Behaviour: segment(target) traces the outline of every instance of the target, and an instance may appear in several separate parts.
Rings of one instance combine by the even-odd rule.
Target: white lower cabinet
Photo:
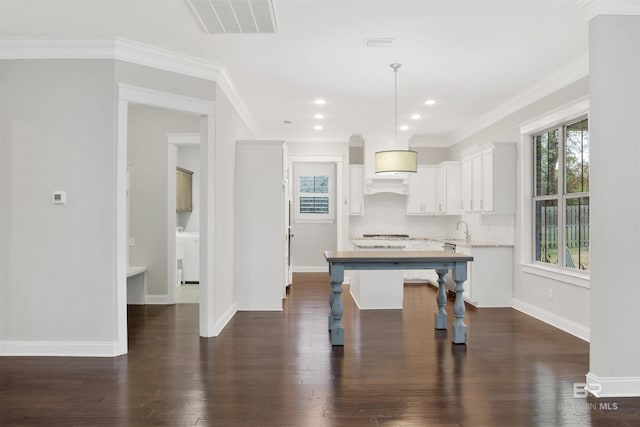
[[[468,263],[467,280],[464,284],[464,297],[466,301],[477,307],[512,307],[513,271],[513,247],[473,247],[457,246],[456,252],[473,256],[474,260]],[[449,282],[447,286],[449,290],[453,290],[455,283]]]

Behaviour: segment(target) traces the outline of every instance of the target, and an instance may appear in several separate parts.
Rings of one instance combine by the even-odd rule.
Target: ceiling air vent
[[[200,25],[207,34],[234,33],[273,33],[278,32],[272,0],[185,0],[190,7]]]

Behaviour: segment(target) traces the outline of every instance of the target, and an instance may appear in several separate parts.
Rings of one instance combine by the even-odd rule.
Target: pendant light
[[[390,65],[394,72],[395,94],[395,145],[396,149],[381,151],[375,153],[375,170],[376,174],[389,175],[396,174],[417,173],[417,152],[410,150],[401,150],[396,147],[398,147],[397,100],[397,73],[402,64],[394,63]]]

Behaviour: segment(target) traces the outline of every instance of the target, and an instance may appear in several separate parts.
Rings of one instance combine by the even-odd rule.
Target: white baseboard
[[[544,322],[588,342],[590,341],[590,328],[584,326],[543,309],[514,298],[512,301],[512,307],[521,312]]]
[[[145,302],[146,304],[155,305],[167,305],[168,303],[168,296],[166,295],[146,295],[145,298]]]
[[[117,348],[117,342],[101,342],[89,341],[85,342],[69,341],[2,341],[0,344],[0,356],[48,356],[71,357],[114,357],[119,355]]]
[[[324,266],[293,266],[292,268],[292,272],[297,273],[328,273],[328,265]]]
[[[640,377],[600,377],[590,372],[586,376],[586,382],[588,385],[588,389],[594,396],[602,398],[607,397],[640,397]],[[601,387],[594,387],[595,384],[599,384]],[[593,391],[599,388],[599,392]]]
[[[219,334],[233,317],[237,312],[237,304],[233,304],[223,315],[215,324],[214,331],[214,336],[218,336]]]

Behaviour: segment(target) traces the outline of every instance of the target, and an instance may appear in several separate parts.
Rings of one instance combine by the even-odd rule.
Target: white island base
[[[404,279],[402,270],[361,270],[361,271],[349,271],[350,283],[350,293],[359,309],[361,310],[374,309],[403,309],[403,291]]]

